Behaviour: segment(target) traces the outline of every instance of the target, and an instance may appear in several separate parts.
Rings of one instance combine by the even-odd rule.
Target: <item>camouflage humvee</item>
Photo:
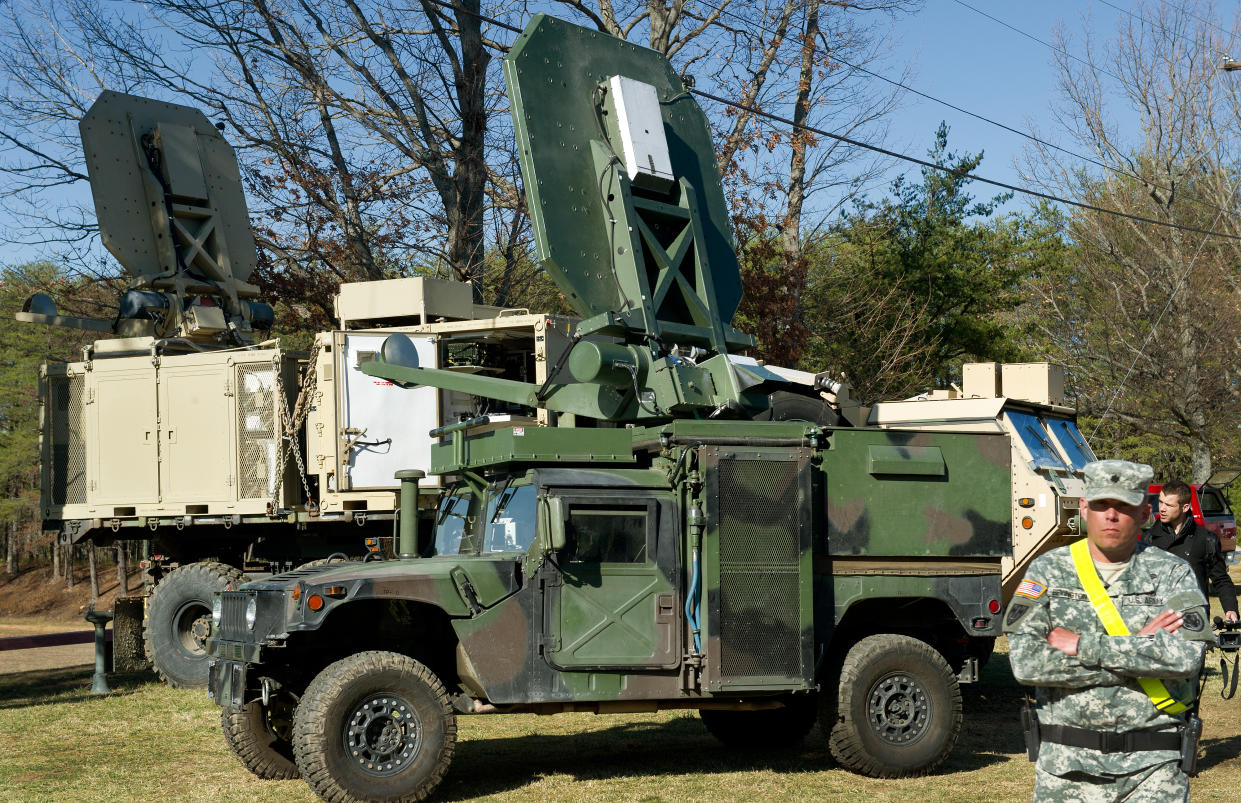
[[[654,52],[540,14],[505,57],[505,72],[540,261],[582,316],[562,356],[538,384],[420,366],[415,343],[398,333],[360,370],[403,387],[429,386],[547,411],[547,425],[493,424],[485,416],[432,430],[431,471],[442,485],[433,515],[415,515],[419,471],[399,472],[403,483],[398,560],[347,563],[286,573],[218,595],[210,640],[210,693],[221,706],[224,736],[246,767],[262,778],[302,777],[325,799],[421,799],[438,787],[453,756],[457,714],[698,710],[706,729],[727,744],[767,748],[798,744],[818,723],[843,766],[874,777],[899,777],[933,772],[953,749],[962,721],[960,683],[973,681],[1000,630],[1003,560],[1012,557],[1013,442],[1005,431],[961,432],[850,427],[831,385],[818,376],[806,383],[735,353],[754,341],[730,325],[742,288],[706,118],[676,73]]]

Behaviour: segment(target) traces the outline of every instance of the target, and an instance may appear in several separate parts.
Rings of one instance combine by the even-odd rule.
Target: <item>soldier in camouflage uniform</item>
[[[1138,542],[1142,525],[1150,516],[1144,493],[1154,473],[1148,465],[1108,459],[1085,466],[1086,490],[1079,509],[1088,534],[1089,559],[1082,553],[1082,565],[1093,563],[1099,580],[1131,635],[1109,635],[1088,596],[1068,546],[1041,555],[1030,566],[1004,617],[1013,673],[1019,682],[1037,687],[1037,728],[1042,738],[1037,750],[1035,801],[1188,800],[1188,778],[1180,766],[1182,729],[1189,715],[1164,713],[1138,678],[1162,679],[1162,689],[1182,705],[1164,699],[1164,707],[1182,711],[1194,696],[1194,678],[1213,633],[1207,621],[1207,606],[1188,563],[1164,551]]]

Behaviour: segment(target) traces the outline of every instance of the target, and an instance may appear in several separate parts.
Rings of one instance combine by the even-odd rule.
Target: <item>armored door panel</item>
[[[161,453],[163,501],[206,503],[236,499],[234,471],[233,396],[231,381],[232,367],[221,362],[204,365],[165,367],[160,372]]]
[[[564,498],[566,547],[558,553],[544,599],[544,654],[551,667],[567,670],[646,669],[673,668],[679,665],[682,621],[676,586],[675,536],[677,531],[672,502],[626,496],[609,499],[606,494]]]
[[[41,492],[43,507],[86,504],[88,484],[86,420],[86,379],[84,369],[71,372],[49,372],[40,388],[43,407],[42,466]]]
[[[811,530],[811,468],[806,450],[751,450],[705,447],[700,461],[706,470],[708,534],[704,542],[704,586],[715,591],[708,596],[705,648],[708,655],[706,678],[708,688],[714,691],[774,688],[812,688],[814,671]]]
[[[395,471],[414,468],[430,471],[430,430],[440,426],[440,391],[431,387],[402,389],[385,380],[363,374],[359,365],[374,360],[389,333],[359,333],[337,332],[336,339],[338,402],[337,464],[341,490],[396,488]],[[422,367],[437,367],[435,343],[430,337],[411,335]]]
[[[87,374],[88,421],[94,436],[87,439],[98,447],[92,452],[89,500],[92,504],[123,506],[156,503],[159,499],[159,451],[157,421],[157,391],[154,368],[145,360],[146,366],[127,370],[118,370],[100,366]]]

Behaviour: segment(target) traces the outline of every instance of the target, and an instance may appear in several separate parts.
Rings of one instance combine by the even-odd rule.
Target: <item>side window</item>
[[[1199,490],[1199,502],[1201,511],[1204,516],[1211,515],[1217,515],[1225,513],[1228,509],[1221,495],[1216,491]]]
[[[471,543],[473,539],[464,539],[467,529],[473,530],[473,526],[469,514],[471,495],[467,493],[449,494],[442,497],[437,513],[434,548],[434,555],[461,555],[463,539],[466,543],[466,551],[473,551]]]
[[[484,552],[499,552],[526,551],[534,539],[536,531],[536,490],[534,485],[515,486],[509,484],[500,486],[493,492],[489,492],[484,541]]]
[[[653,505],[589,504],[570,503],[566,517],[566,546],[561,559],[569,563],[624,563],[641,564],[651,562],[649,541],[653,522]]]
[[[1059,443],[1063,454],[1067,456],[1072,467],[1076,470],[1081,470],[1087,463],[1095,461],[1096,457],[1082,435],[1076,424],[1072,420],[1051,418],[1046,420],[1047,425]]]
[[[1028,413],[1010,410],[1006,414],[1017,434],[1030,454],[1034,468],[1068,469],[1068,467],[1058,453],[1040,419]]]

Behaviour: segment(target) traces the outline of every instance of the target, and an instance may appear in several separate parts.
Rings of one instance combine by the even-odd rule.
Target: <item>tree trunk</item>
[[[1213,471],[1213,465],[1210,442],[1204,437],[1197,437],[1192,442],[1191,449],[1192,471],[1192,482],[1200,484],[1206,483]]]
[[[53,540],[52,545],[52,581],[58,580],[61,576],[61,547],[58,541]]]
[[[485,150],[485,139],[489,99],[486,77],[491,57],[482,35],[481,18],[477,16],[481,7],[477,0],[468,0],[455,15],[459,31],[460,51],[460,71],[455,77],[457,104],[461,112],[462,135],[455,152],[456,161],[453,179],[457,191],[452,195],[456,206],[449,218],[457,223],[449,232],[448,259],[454,274],[472,282],[475,303],[483,301],[485,240],[484,219],[488,169]]]
[[[119,592],[122,596],[128,594],[128,584],[127,549],[124,541],[117,541],[116,546],[117,554],[116,558],[117,562],[117,572]]]
[[[74,570],[74,544],[67,544],[64,548],[64,565],[66,585],[66,589],[72,589],[75,583]]]
[[[18,556],[17,551],[18,531],[16,521],[9,521],[7,528],[6,561],[6,568],[7,574],[11,577],[16,575],[18,571]]]
[[[97,558],[95,544],[87,544],[87,553],[91,594],[91,603],[93,604],[99,599],[99,584],[97,568]]]

